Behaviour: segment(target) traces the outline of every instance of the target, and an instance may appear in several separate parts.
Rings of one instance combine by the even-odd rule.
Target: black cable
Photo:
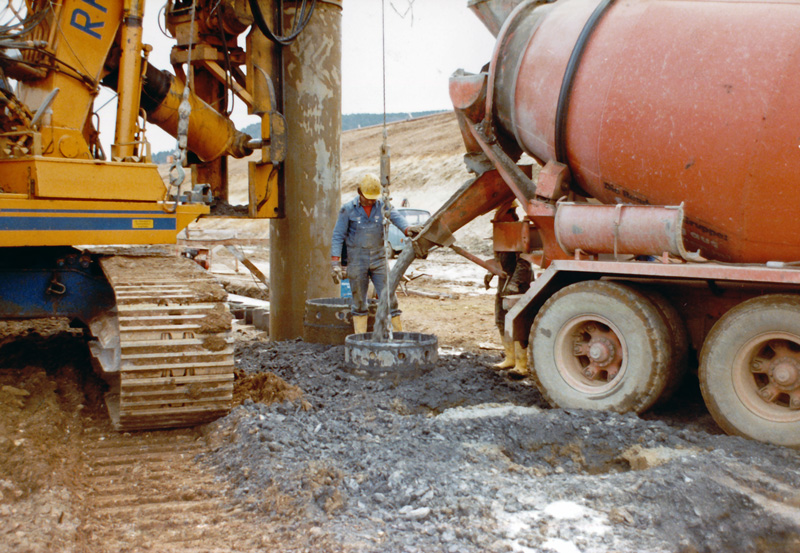
[[[0,25],[0,32],[8,32],[21,27],[25,30],[26,26],[29,29],[36,25],[43,19],[47,12],[46,10],[44,11],[35,13],[23,19],[13,23],[5,24]]]
[[[157,17],[157,21],[160,32],[166,37],[171,39],[172,37],[166,30],[166,12],[167,4],[165,3],[158,12]],[[162,26],[162,16],[164,20],[164,26]]]
[[[301,5],[300,12],[296,16],[292,31],[289,35],[283,36],[276,36],[268,26],[261,10],[258,0],[249,0],[249,4],[254,17],[254,21],[261,32],[272,41],[285,46],[294,41],[305,28],[310,20],[318,0],[311,0],[311,5],[306,13],[307,0],[303,0]]]
[[[41,23],[49,11],[44,9],[44,11],[38,12],[15,24],[4,26],[0,26],[0,35],[9,38],[18,38],[30,32]]]
[[[295,15],[291,27],[292,31],[285,40],[294,40],[305,27],[310,19],[310,12],[306,18],[307,0],[302,0],[301,6],[299,12],[295,7]],[[282,13],[284,4],[282,0],[280,3]]]
[[[588,41],[598,23],[614,0],[603,0],[595,9],[584,26],[577,40],[568,62],[560,89],[556,112],[555,129],[555,139],[556,161],[568,165],[565,140],[566,136],[567,113],[569,106],[573,81]]]
[[[222,19],[219,14],[217,18],[220,36],[220,40],[222,41],[225,63],[226,75],[226,87],[225,100],[223,103],[223,110],[226,116],[230,116],[233,110],[235,98],[235,94],[231,96],[230,108],[228,108],[227,95],[227,91],[232,89],[232,67],[229,50],[225,35]]]
[[[264,18],[257,0],[249,0],[250,6],[254,16],[255,23],[264,35],[272,41],[285,46],[291,43],[294,38],[290,38],[291,34],[288,36],[276,36],[268,26]],[[303,0],[300,17],[296,18],[295,23],[300,20],[305,9],[306,0]]]

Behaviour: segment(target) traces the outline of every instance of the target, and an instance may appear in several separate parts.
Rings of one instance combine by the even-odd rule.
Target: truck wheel
[[[700,355],[699,378],[702,395],[711,414],[720,427],[727,432],[769,443],[795,447],[800,446],[800,296],[775,294],[750,299],[734,307],[719,319],[707,336]]]
[[[656,403],[662,404],[669,400],[681,384],[686,372],[688,362],[689,338],[686,324],[672,303],[659,293],[651,290],[640,290],[657,308],[667,326],[669,332],[672,350],[668,376],[664,390]]]
[[[641,293],[627,286],[608,281],[586,281],[567,286],[549,298],[541,308],[532,325],[529,342],[533,380],[548,401],[556,407],[578,408],[640,413],[651,407],[662,394],[669,376],[672,347],[668,326],[656,306]]]

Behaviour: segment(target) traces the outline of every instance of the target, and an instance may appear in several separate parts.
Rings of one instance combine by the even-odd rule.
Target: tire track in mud
[[[86,459],[83,541],[87,551],[157,551],[167,553],[198,551],[230,551],[232,547],[245,550],[264,545],[252,514],[244,511],[226,498],[226,489],[194,460],[195,456],[210,449],[205,440],[192,429],[152,432],[118,433],[109,429],[89,429],[84,436],[84,452]]]

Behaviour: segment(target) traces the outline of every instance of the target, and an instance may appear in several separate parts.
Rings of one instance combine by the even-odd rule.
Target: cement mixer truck
[[[452,246],[498,274],[498,267],[459,249],[453,234],[467,222],[516,198],[527,216],[521,221],[494,224],[494,251],[518,251],[544,269],[526,294],[507,300],[506,335],[528,344],[531,378],[553,406],[642,413],[676,391],[685,370],[696,365],[702,396],[713,418],[724,431],[775,444],[800,447],[800,109],[800,1],[558,0],[554,2],[470,0],[469,5],[498,38],[491,61],[478,75],[458,71],[450,80],[450,92],[466,146],[466,164],[475,175],[430,220],[414,243],[418,256],[434,246]],[[520,162],[523,152],[537,162],[538,166]]]

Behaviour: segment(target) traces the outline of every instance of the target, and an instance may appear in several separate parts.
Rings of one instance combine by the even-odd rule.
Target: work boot
[[[492,365],[492,369],[497,370],[502,370],[510,368],[515,366],[515,359],[514,342],[503,337],[503,344],[505,352],[505,356],[503,360],[496,364]]]
[[[527,348],[523,347],[520,342],[514,342],[514,349],[515,361],[514,368],[509,371],[509,376],[516,378],[526,378],[529,374]]]
[[[368,321],[368,315],[353,315],[354,334],[362,334],[367,333]]]
[[[403,331],[402,322],[399,314],[391,318],[392,327],[394,332],[401,332]]]

